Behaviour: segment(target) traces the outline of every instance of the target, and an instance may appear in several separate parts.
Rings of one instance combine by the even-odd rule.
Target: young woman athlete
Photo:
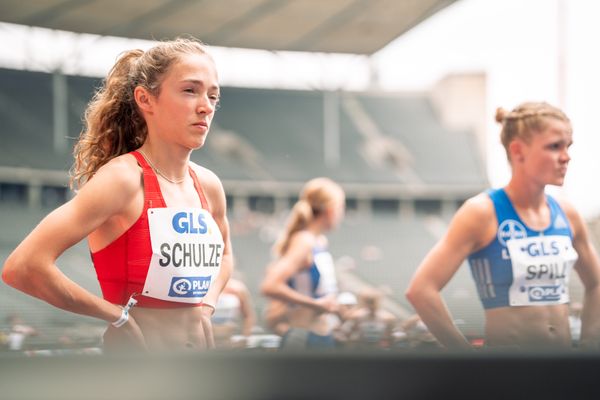
[[[444,236],[422,261],[409,285],[406,295],[422,319],[441,344],[450,348],[469,348],[468,342],[454,324],[440,292],[467,258],[485,311],[485,345],[525,349],[536,348],[564,349],[571,346],[569,323],[569,275],[572,268],[577,272],[585,288],[581,343],[596,347],[600,338],[600,263],[596,252],[590,242],[585,223],[577,211],[567,202],[556,199],[545,192],[546,185],[563,185],[570,159],[569,148],[572,143],[572,129],[569,119],[562,111],[546,103],[524,103],[509,112],[499,108],[496,118],[502,125],[501,138],[513,171],[510,181],[504,188],[489,190],[470,199],[458,210]]]
[[[219,84],[214,62],[203,44],[193,39],[177,39],[158,44],[147,51],[133,50],[121,55],[85,111],[85,127],[76,146],[72,182],[79,190],[74,198],[49,214],[22,242],[7,259],[2,274],[4,281],[16,288],[65,310],[101,319],[109,323],[104,338],[105,350],[133,348],[163,351],[214,346],[210,317],[219,294],[228,280],[232,267],[232,259],[224,191],[215,173],[190,161],[190,153],[204,145],[219,99]],[[90,293],[66,277],[55,264],[58,257],[67,249],[87,237],[103,298]]]

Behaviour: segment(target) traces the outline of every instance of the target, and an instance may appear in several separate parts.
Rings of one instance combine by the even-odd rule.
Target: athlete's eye
[[[554,150],[561,150],[563,147],[563,143],[557,142],[559,143],[553,143],[548,146],[549,149]]]
[[[210,95],[209,98],[210,102],[214,105],[216,109],[218,109],[220,105],[220,95]]]

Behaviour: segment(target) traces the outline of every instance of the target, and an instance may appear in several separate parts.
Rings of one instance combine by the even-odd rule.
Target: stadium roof
[[[33,1],[4,0],[0,4],[0,21],[4,22],[84,33],[142,39],[160,39],[171,38],[183,34],[190,34],[214,46],[317,52],[371,54],[377,51],[402,34],[456,0],[217,0],[40,0]]]

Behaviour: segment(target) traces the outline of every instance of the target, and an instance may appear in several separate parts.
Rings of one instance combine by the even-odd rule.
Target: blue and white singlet
[[[314,298],[318,298],[330,294],[337,294],[338,288],[333,259],[330,253],[325,249],[317,246],[313,248],[313,262],[310,268],[301,271],[288,280],[288,285],[295,290],[303,294]]]
[[[493,202],[498,222],[497,234],[491,243],[468,257],[472,275],[475,281],[480,299],[485,309],[512,306],[551,305],[569,303],[569,274],[578,257],[572,243],[572,233],[567,217],[555,199],[546,194],[551,217],[549,226],[542,231],[531,230],[519,217],[504,189],[491,189],[486,192]]]

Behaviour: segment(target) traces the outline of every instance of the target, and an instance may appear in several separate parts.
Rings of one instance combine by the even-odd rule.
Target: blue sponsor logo
[[[528,287],[528,294],[530,302],[536,302],[557,301],[561,299],[561,295],[564,291],[562,288],[563,285],[550,285],[546,286],[534,286]]]
[[[502,222],[499,226],[497,236],[498,240],[502,246],[506,246],[506,242],[509,240],[518,239],[522,239],[527,237],[527,233],[525,228],[520,222],[511,219],[507,219]]]
[[[211,276],[206,277],[173,277],[171,283],[168,295],[170,297],[186,298],[203,297],[205,296],[210,286],[211,280]]]
[[[178,212],[173,216],[172,221],[172,226],[174,230],[178,233],[183,234],[206,234],[208,231],[208,226],[205,220],[204,214],[200,213],[195,215],[191,212]]]
[[[531,243],[526,246],[521,248],[521,251],[526,252],[532,257],[548,256],[555,255],[559,255],[560,251],[559,245],[557,241],[552,241],[550,244],[542,242],[538,243]]]

